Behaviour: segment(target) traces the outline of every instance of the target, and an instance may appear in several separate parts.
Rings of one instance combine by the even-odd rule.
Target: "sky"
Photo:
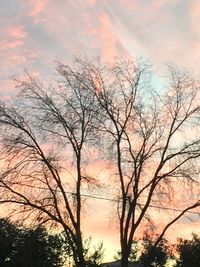
[[[89,57],[100,56],[103,60],[110,61],[116,56],[127,54],[133,56],[143,56],[149,58],[157,68],[170,61],[185,67],[194,69],[196,73],[200,73],[199,61],[200,57],[200,0],[194,0],[75,0],[0,0],[0,59],[1,63],[0,84],[0,97],[6,97],[14,88],[12,81],[12,77],[21,73],[26,69],[33,73],[47,78],[54,73],[55,60],[59,60],[63,62],[69,62],[75,55],[85,55]]]
[[[0,80],[0,99],[5,100],[16,92],[12,78],[21,74],[25,69],[45,80],[53,79],[55,72],[55,60],[59,60],[63,63],[68,63],[72,61],[73,57],[78,55],[91,57],[100,56],[104,61],[111,62],[115,56],[129,55],[135,57],[141,56],[150,59],[157,69],[162,68],[163,64],[171,62],[194,70],[195,74],[200,75],[200,0],[56,0],[0,0],[0,61],[1,65]],[[97,233],[97,239],[104,239],[107,247],[115,247],[117,238],[115,228],[109,219],[110,215],[108,211],[106,226],[104,218],[98,217],[98,221],[91,223],[93,231]],[[179,224],[176,230],[183,234],[197,228],[196,222],[190,222],[186,228],[184,224]],[[98,215],[98,207],[101,203],[96,203],[95,208],[91,206],[91,212]],[[172,229],[171,234],[176,231]]]

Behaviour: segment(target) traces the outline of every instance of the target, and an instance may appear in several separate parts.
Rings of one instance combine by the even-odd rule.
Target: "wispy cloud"
[[[112,61],[114,56],[118,55],[117,54],[117,49],[116,44],[117,40],[116,35],[113,30],[112,27],[112,23],[110,19],[106,13],[101,13],[99,16],[98,21],[99,19],[99,25],[96,30],[96,34],[99,41],[100,46],[104,60],[108,61]]]
[[[19,26],[8,27],[4,27],[4,28],[1,33],[0,44],[0,50],[11,49],[13,49],[20,46],[24,44],[24,40],[27,34],[27,33],[24,26],[19,25]]]
[[[11,49],[13,49],[22,45],[23,43],[23,41],[21,40],[15,40],[3,39],[5,40],[0,40],[0,50]]]
[[[30,11],[28,12],[28,16],[34,17],[38,17],[45,8],[48,2],[48,0],[22,0],[22,1],[26,2],[26,4],[28,3],[30,7]]]
[[[9,29],[8,28],[8,33],[14,38],[22,39],[26,37],[27,35],[27,33],[24,26],[15,26],[13,27]]]

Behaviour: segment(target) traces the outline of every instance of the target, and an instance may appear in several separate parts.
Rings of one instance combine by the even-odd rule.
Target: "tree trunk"
[[[129,252],[127,246],[128,245],[125,245],[122,250],[121,261],[121,267],[128,267],[128,262]]]
[[[123,257],[122,255],[121,262],[121,267],[128,267],[128,257],[126,256]]]
[[[79,261],[77,262],[76,267],[86,267],[86,263],[82,252],[81,250],[78,256],[79,256]]]
[[[86,263],[84,258],[84,254],[83,252],[84,250],[82,242],[82,238],[80,230],[78,230],[77,233],[77,245],[76,243],[77,248],[77,252],[78,260],[76,264],[77,266],[75,267],[86,267]]]

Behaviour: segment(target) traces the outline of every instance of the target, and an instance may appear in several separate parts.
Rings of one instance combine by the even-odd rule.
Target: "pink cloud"
[[[25,38],[27,34],[27,32],[26,32],[24,27],[22,26],[16,26],[14,27],[13,27],[9,29],[8,30],[9,35],[15,38],[21,38],[19,39],[24,38]]]
[[[22,45],[23,43],[23,41],[21,40],[15,40],[3,39],[5,40],[0,40],[0,50],[11,49],[17,48],[18,47]]]
[[[96,4],[96,0],[86,0],[86,3],[91,6],[94,6]]]
[[[141,12],[141,10],[145,11],[145,12],[147,15],[147,17],[154,15],[154,13],[158,12],[160,9],[162,7],[167,4],[175,4],[175,3],[180,0],[156,0],[158,1],[153,0],[143,3],[139,1],[123,0],[121,0],[122,5],[124,5],[126,9],[127,8],[133,12]]]
[[[151,6],[151,13],[152,11],[155,12],[159,12],[160,8],[164,6],[165,5],[172,5],[176,4],[179,0],[158,0],[156,1],[152,0],[149,6],[150,8]]]
[[[110,62],[111,61],[113,60],[113,57],[117,55],[117,49],[116,44],[117,38],[112,28],[112,23],[110,19],[106,13],[101,13],[99,17],[100,26],[97,28],[97,32],[96,33],[99,39],[100,39],[102,51],[102,55],[105,60]]]
[[[24,40],[27,35],[27,33],[24,26],[18,25],[20,26],[8,27],[3,29],[1,33],[0,46],[0,50],[13,49],[14,49],[24,44]]]
[[[139,9],[140,3],[139,5],[138,1],[123,0],[121,0],[122,5],[124,5],[126,9],[127,7],[129,10],[136,11]]]
[[[22,2],[26,4],[27,4],[27,2],[30,7],[30,11],[28,12],[28,16],[33,17],[38,17],[43,10],[44,10],[48,2],[48,0],[28,0],[26,1],[22,0]]]
[[[200,15],[200,2],[198,1],[192,1],[192,3],[190,7],[190,9],[192,17],[199,17]]]
[[[37,16],[42,12],[46,5],[48,1],[46,0],[47,1],[43,0],[39,0],[35,1],[32,0],[30,1],[32,5],[32,9],[29,13],[29,15],[35,17]]]

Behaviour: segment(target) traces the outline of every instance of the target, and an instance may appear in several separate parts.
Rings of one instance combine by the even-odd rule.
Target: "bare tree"
[[[118,210],[122,263],[122,267],[127,267],[132,243],[137,231],[146,219],[150,221],[152,217],[152,207],[158,202],[162,210],[163,202],[172,203],[176,198],[177,186],[182,187],[183,191],[179,192],[185,201],[179,209],[179,213],[170,218],[158,235],[153,248],[155,248],[162,239],[167,229],[187,212],[200,206],[199,193],[199,174],[200,140],[199,129],[200,107],[199,102],[200,82],[194,78],[190,72],[180,70],[172,65],[168,65],[168,80],[166,85],[167,89],[162,94],[155,91],[152,87],[150,78],[152,73],[150,64],[145,60],[134,61],[127,59],[116,61],[113,65],[102,68],[83,62],[79,62],[89,69],[89,73],[95,73],[95,78],[92,89],[98,104],[101,108],[101,117],[98,133],[103,139],[100,145],[104,149],[107,159],[111,160],[115,167],[112,173],[119,188],[118,201]],[[194,184],[196,195],[191,199],[187,196]]]
[[[179,70],[171,64],[169,68],[169,76],[168,83],[163,93],[156,92],[152,87],[150,82],[151,74],[151,65],[146,61],[118,60],[112,65],[103,65],[79,59],[71,69],[68,65],[58,65],[57,70],[62,78],[57,87],[45,89],[41,83],[28,75],[28,80],[18,81],[20,88],[20,99],[14,104],[15,108],[1,105],[0,113],[2,160],[4,164],[2,168],[0,193],[1,203],[11,203],[20,207],[26,219],[35,218],[40,221],[50,220],[61,225],[70,241],[76,266],[85,266],[83,251],[81,227],[81,216],[82,206],[81,189],[84,184],[96,182],[84,173],[86,158],[85,151],[95,145],[114,166],[111,171],[115,179],[115,185],[118,189],[118,210],[122,263],[122,267],[127,267],[132,242],[139,228],[146,219],[152,219],[151,208],[158,200],[161,206],[164,201],[174,202],[177,184],[184,185],[185,191],[181,192],[186,200],[188,189],[195,185],[195,191],[199,190],[199,175],[198,160],[200,156],[199,114],[199,81],[194,79],[191,73]],[[182,210],[167,222],[155,242],[154,247],[161,241],[167,229],[188,211],[200,206],[200,201],[197,196],[192,203],[190,198],[183,205]],[[73,194],[67,193],[73,190]]]
[[[84,85],[84,81],[79,80],[79,75],[69,68],[63,69],[60,64],[58,72],[61,78],[56,87],[45,89],[44,85],[38,80],[27,74],[25,79],[18,79],[17,82],[20,92],[18,99],[9,105],[1,104],[0,109],[1,139],[1,157],[0,202],[3,203],[12,204],[12,215],[22,220],[30,221],[35,220],[36,224],[50,222],[62,226],[70,244],[76,266],[85,266],[85,261],[83,251],[81,224],[82,205],[81,188],[85,186],[89,183],[95,183],[95,180],[88,176],[85,172],[87,143],[91,138],[93,126],[97,117],[96,112],[98,108],[92,108],[94,102],[91,95],[89,96]]]

